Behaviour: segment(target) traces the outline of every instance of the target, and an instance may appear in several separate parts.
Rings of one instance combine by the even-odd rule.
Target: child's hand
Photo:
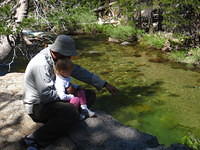
[[[73,87],[71,86],[66,89],[68,94],[75,94],[76,93],[76,89]]]

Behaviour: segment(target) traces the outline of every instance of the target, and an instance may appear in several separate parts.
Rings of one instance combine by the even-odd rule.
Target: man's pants
[[[79,122],[79,113],[77,108],[72,104],[59,101],[60,102],[54,102],[43,105],[39,104],[38,105],[34,105],[33,109],[33,113],[29,116],[34,120],[32,121],[44,123],[44,125],[37,129],[33,134],[36,140],[36,141],[39,145],[44,147],[51,143],[60,137],[64,136],[65,135],[75,126],[75,124]],[[86,90],[85,93],[87,100],[88,107],[89,107],[94,104],[95,98],[96,100],[96,95],[94,91],[90,90]]]

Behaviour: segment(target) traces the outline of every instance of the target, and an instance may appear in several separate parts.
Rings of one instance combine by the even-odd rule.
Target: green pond
[[[161,53],[155,50],[138,45],[134,46],[122,46],[118,44],[107,42],[105,38],[82,36],[74,37],[80,56],[73,58],[74,62],[101,76],[101,78],[106,80],[111,83],[119,89],[120,93],[115,96],[111,96],[105,89],[97,92],[98,98],[94,109],[102,110],[110,114],[119,121],[124,124],[138,129],[141,131],[157,136],[160,143],[168,145],[174,143],[181,142],[182,137],[192,135],[200,139],[200,78],[200,73],[191,66],[186,66],[179,64],[170,62],[165,59]],[[26,64],[25,61],[16,61],[17,69],[19,71],[23,71]],[[88,88],[93,88],[80,82],[74,81]],[[16,71],[15,67],[12,71]]]

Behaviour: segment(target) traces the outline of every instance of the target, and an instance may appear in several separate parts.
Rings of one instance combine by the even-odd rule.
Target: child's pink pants
[[[75,107],[79,108],[81,104],[82,105],[86,104],[86,100],[85,91],[83,90],[78,90],[77,93],[76,97],[75,97],[71,99],[70,98],[70,103],[75,105]]]

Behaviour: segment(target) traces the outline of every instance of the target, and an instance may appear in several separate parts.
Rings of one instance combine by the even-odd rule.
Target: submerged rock
[[[131,43],[126,41],[122,42],[120,45],[126,46],[127,45],[131,45]]]
[[[139,131],[133,128],[128,127],[123,125],[116,120],[111,116],[103,112],[97,111],[97,118],[89,118],[79,124],[69,135],[58,140],[48,146],[45,150],[173,150],[178,149],[188,150],[188,148],[182,145],[172,145],[171,147],[167,148],[159,144],[156,137]],[[11,73],[4,76],[0,77],[0,150],[22,150],[18,141],[24,136],[34,131],[41,124],[37,124],[32,121],[29,116],[25,114],[23,105],[22,101],[23,95],[23,73]]]
[[[119,43],[120,41],[121,40],[117,39],[109,37],[108,40],[110,42]]]
[[[99,51],[86,51],[88,52],[83,52],[79,55],[86,57],[95,57],[104,55],[106,53]]]

